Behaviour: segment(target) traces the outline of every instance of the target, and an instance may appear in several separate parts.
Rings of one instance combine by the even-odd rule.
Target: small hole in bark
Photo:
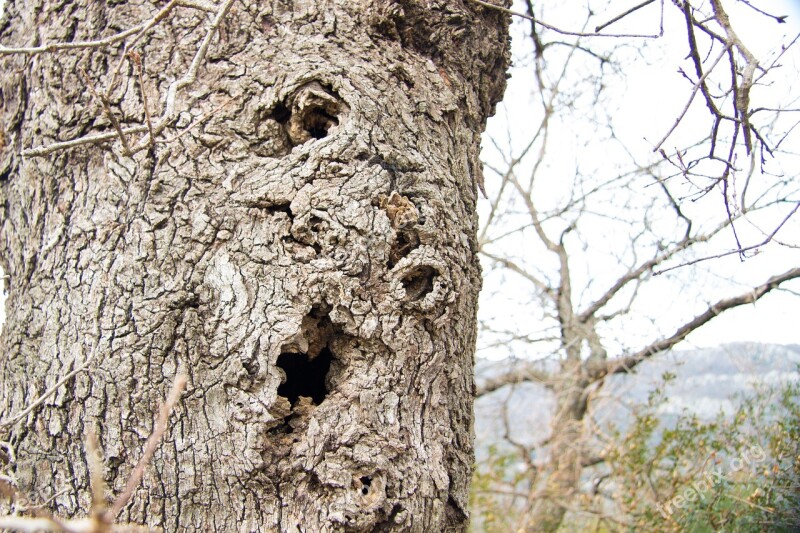
[[[423,298],[433,290],[433,278],[437,275],[437,271],[433,267],[423,265],[415,268],[404,276],[401,281],[405,290],[407,300],[418,300]]]
[[[369,492],[370,487],[372,482],[372,480],[370,476],[363,476],[359,479],[362,484],[362,486],[361,491],[362,495],[367,495]]]
[[[419,239],[416,233],[412,231],[398,231],[395,241],[390,251],[388,267],[393,268],[401,259],[405,257],[419,245]]]
[[[263,15],[259,20],[261,28],[264,33],[270,33],[274,29],[276,24],[274,19],[268,15]]]
[[[285,422],[269,429],[267,433],[273,436],[278,436],[289,435],[293,433],[293,428],[289,424]],[[291,418],[290,416],[286,418]]]
[[[319,405],[325,398],[328,392],[325,382],[326,377],[329,371],[333,355],[329,349],[325,346],[316,357],[309,358],[308,354],[300,353],[283,353],[278,357],[277,366],[285,372],[287,378],[278,388],[278,394],[288,399],[292,407],[301,396],[310,397],[315,405]]]
[[[290,203],[278,203],[270,206],[266,208],[266,211],[270,213],[275,214],[282,212],[287,214],[291,220],[292,214],[290,207]]]
[[[325,229],[327,225],[324,220],[316,216],[311,216],[308,222],[308,226],[311,231],[315,233],[319,232]]]
[[[278,103],[272,110],[268,116],[281,124],[285,124],[291,116],[291,111],[282,103]]]
[[[251,359],[253,360],[245,361],[243,362],[243,366],[248,374],[249,376],[254,376],[259,372],[260,366],[256,358]]]
[[[329,135],[330,130],[340,124],[340,118],[347,112],[348,108],[331,87],[324,85],[319,82],[313,81],[299,88],[271,111],[271,117],[283,126],[288,136],[291,146],[298,146],[312,139],[321,139]]]
[[[320,139],[326,137],[330,129],[338,124],[338,120],[336,117],[329,114],[322,108],[316,108],[306,114],[303,121],[304,129],[308,132],[310,136],[316,139]]]

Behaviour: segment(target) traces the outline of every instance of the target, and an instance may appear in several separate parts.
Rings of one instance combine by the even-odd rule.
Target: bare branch
[[[95,520],[100,520],[106,509],[106,505],[105,494],[106,486],[103,475],[103,457],[94,431],[90,430],[87,436],[85,447],[87,459],[87,464],[90,475],[90,484],[92,495],[91,518]]]
[[[0,516],[0,529],[7,529],[24,532],[96,533],[146,531],[152,531],[151,528],[129,524],[114,524],[115,520],[122,508],[130,501],[134,491],[141,481],[145,469],[151,460],[167,427],[169,417],[188,381],[186,376],[180,375],[175,378],[171,391],[160,409],[154,425],[153,431],[147,441],[141,458],[132,471],[124,490],[118,497],[111,509],[106,510],[105,491],[106,486],[103,477],[102,455],[94,432],[90,431],[87,436],[86,450],[92,493],[92,503],[89,517],[69,520],[63,520],[54,516],[37,517],[33,518],[17,516]]]
[[[172,0],[154,16],[150,19],[124,31],[105,38],[91,41],[86,41],[55,43],[51,43],[34,47],[10,47],[0,46],[0,55],[22,54],[27,55],[34,55],[43,53],[67,50],[103,48],[123,40],[132,35],[145,32],[154,26],[162,20],[171,12],[173,8],[182,3],[178,0]]]
[[[708,76],[714,69],[721,59],[726,55],[728,48],[724,48],[720,53],[706,72],[702,72],[698,80],[693,87],[692,91],[684,107],[669,130],[653,148],[653,152],[659,151],[661,147],[672,134],[683,120],[691,105],[699,89],[704,91],[704,93],[708,91],[705,88],[705,81]],[[712,101],[713,113],[720,115]],[[705,101],[709,102],[710,96]]]
[[[121,127],[119,122],[113,113],[110,107],[110,104],[107,98],[98,94],[91,79],[88,75],[85,70],[81,68],[80,71],[86,83],[89,90],[95,99],[100,101],[106,116],[112,124],[123,146],[125,156],[126,155],[130,155],[130,150],[126,136]]]
[[[597,26],[594,31],[597,33],[616,22],[640,9],[654,2],[656,0],[645,0],[639,4],[627,10],[621,14],[616,16],[607,22]]]
[[[171,390],[165,402],[161,407],[152,432],[146,443],[142,456],[131,473],[125,487],[109,510],[105,513],[104,518],[107,523],[113,523],[120,512],[131,499],[136,488],[140,483],[146,468],[153,456],[167,428],[169,416],[184,390],[188,381],[187,375],[178,375],[175,379]]]
[[[537,19],[533,16],[511,10],[491,3],[483,0],[469,0],[474,3],[492,9],[503,12],[510,15],[528,20],[538,25],[563,35],[568,35],[582,37],[616,37],[639,38],[657,38],[662,36],[663,30],[657,34],[604,34],[598,33],[584,32],[580,32],[565,30]]]
[[[165,111],[164,112],[162,122],[169,121],[174,111],[176,95],[178,91],[194,83],[200,66],[204,60],[212,39],[224,18],[235,0],[226,0],[221,6],[211,25],[210,25],[202,42],[193,58],[189,68],[185,75],[170,86],[167,92]]]
[[[64,531],[63,524],[46,517],[36,518],[32,518],[16,516],[0,516],[0,529],[7,529],[24,533],[55,532],[60,532]],[[81,527],[72,527],[76,525],[71,521],[67,524],[70,528],[70,531],[93,531],[85,529],[84,524],[90,522],[86,519],[81,519],[75,522],[80,522]]]
[[[734,106],[745,137],[745,143],[748,155],[752,149],[751,130],[749,123],[749,110],[750,92],[752,88],[755,71],[758,66],[758,62],[755,57],[742,42],[731,25],[727,14],[724,10],[719,0],[711,0],[716,20],[722,27],[726,34],[729,47],[736,48],[745,59],[745,66],[741,74],[741,82],[737,87],[735,78],[733,84],[735,95]]]
[[[155,137],[153,131],[152,122],[147,99],[147,94],[143,79],[141,55],[134,51],[130,51],[128,54],[134,64],[136,70],[142,97],[142,102],[144,110],[147,128],[148,128],[150,147],[153,147],[155,142]]]
[[[738,0],[743,3],[760,14],[773,19],[780,24],[785,23],[788,15],[779,16],[773,15],[758,8],[758,7],[754,6],[747,0]]]
[[[115,134],[107,134],[89,135],[72,140],[29,149],[21,151],[23,156],[33,157],[46,155],[58,150],[112,140],[117,135],[126,135],[131,133],[148,132],[148,136],[127,151],[126,155],[132,155],[151,146],[151,140],[154,135],[160,135],[172,122],[176,115],[176,105],[177,93],[181,90],[195,82],[200,67],[204,60],[213,38],[232,5],[234,0],[226,0],[219,8],[202,41],[187,71],[182,77],[171,84],[168,88],[163,112],[157,124],[149,126],[145,125],[126,129],[121,129]],[[140,25],[136,27],[147,29],[151,26]],[[157,23],[156,17],[147,23]],[[178,4],[177,0],[173,0],[169,5]],[[135,32],[125,34],[130,35]]]
[[[530,282],[544,293],[551,297],[554,297],[554,289],[541,280],[531,274],[511,260],[491,253],[481,249],[481,254],[490,259],[500,264],[504,267],[516,273]]]
[[[762,241],[756,244],[745,247],[738,247],[734,250],[730,250],[719,254],[712,255],[689,261],[658,271],[654,271],[654,275],[659,275],[672,270],[695,264],[701,262],[724,257],[735,254],[739,254],[762,247],[771,242],[780,230],[798,210],[800,207],[800,201],[794,207],[784,218],[776,228]]]
[[[476,387],[475,397],[481,397],[497,390],[505,386],[527,382],[536,382],[548,387],[552,376],[547,372],[538,367],[535,363],[529,362],[520,363],[520,364],[495,377],[487,379]]]
[[[67,141],[53,143],[48,145],[22,150],[21,155],[28,157],[39,157],[51,154],[57,151],[76,147],[89,144],[95,144],[112,141],[119,137],[117,132],[103,133],[84,136],[79,138]],[[142,125],[122,129],[123,134],[127,135],[139,133],[147,132],[147,126]]]
[[[82,364],[65,375],[44,393],[31,403],[22,411],[17,414],[12,416],[7,419],[0,421],[0,427],[6,427],[14,424],[25,417],[40,405],[63,385],[81,372],[87,370],[95,355],[95,349],[93,349],[88,357]]]
[[[710,306],[703,312],[677,329],[671,336],[653,343],[632,355],[625,357],[608,361],[608,373],[628,373],[638,364],[655,354],[668,350],[683,340],[691,333],[707,323],[723,312],[736,307],[756,302],[766,294],[777,288],[783,283],[800,277],[800,268],[795,268],[770,278],[763,284],[758,286],[747,292],[734,297],[722,299]]]

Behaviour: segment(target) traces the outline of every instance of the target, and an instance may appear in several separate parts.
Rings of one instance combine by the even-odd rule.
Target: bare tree
[[[467,1],[275,1],[61,2],[37,2],[7,1],[0,32],[0,264],[9,278],[8,314],[0,343],[0,471],[31,504],[73,526],[98,506],[83,438],[91,428],[105,451],[102,476],[114,495],[114,521],[173,531],[461,531],[467,526],[467,488],[472,470],[472,374],[479,276],[475,207],[481,180],[479,137],[505,86],[508,14]],[[189,376],[186,391],[140,485],[126,488],[166,384],[182,372]]]
[[[636,10],[587,14],[582,26],[568,30],[544,18],[549,5],[525,2],[526,53],[517,58],[517,74],[531,80],[534,90],[530,110],[513,109],[514,130],[505,141],[494,136],[495,154],[486,161],[494,176],[488,181],[489,204],[478,244],[487,267],[487,317],[482,324],[483,346],[518,358],[517,365],[478,384],[478,397],[521,382],[538,382],[549,390],[554,400],[549,427],[539,428],[540,437],[533,445],[515,441],[510,430],[506,433],[528,471],[527,492],[513,495],[522,519],[517,526],[531,531],[556,531],[569,510],[580,510],[580,483],[584,469],[604,461],[591,403],[609,375],[631,373],[643,360],[669,349],[725,311],[753,302],[800,276],[800,268],[780,269],[753,285],[726,282],[731,276],[711,260],[730,255],[745,259],[772,240],[796,247],[787,228],[800,205],[797,174],[790,169],[792,134],[798,120],[791,107],[755,89],[777,79],[780,64],[796,41],[791,39],[764,58],[756,58],[736,32],[720,0],[708,2],[641,3]],[[674,67],[688,82],[684,106],[645,153],[632,149],[620,130],[626,97],[618,93],[631,66],[657,50],[657,44],[631,35],[661,34],[671,13],[681,24],[686,63]],[[646,10],[646,24],[619,28],[621,37],[604,37],[638,10]],[[503,313],[491,314],[493,300],[504,299]],[[754,12],[777,25],[784,17]]]

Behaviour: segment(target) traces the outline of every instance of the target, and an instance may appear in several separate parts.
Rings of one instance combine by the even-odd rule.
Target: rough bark
[[[479,135],[505,85],[507,15],[465,1],[433,0],[243,1],[235,2],[216,33],[194,81],[176,94],[174,120],[158,134],[155,144],[128,157],[120,139],[35,155],[34,149],[100,132],[146,124],[143,93],[154,121],[167,105],[168,86],[187,72],[217,9],[178,6],[138,40],[135,49],[144,64],[141,84],[133,60],[126,59],[105,107],[100,100],[130,38],[105,47],[0,56],[0,261],[11,282],[0,356],[0,418],[8,420],[90,356],[92,363],[20,420],[0,429],[15,453],[0,455],[0,470],[17,484],[16,491],[62,517],[85,514],[92,501],[83,441],[94,428],[104,449],[106,479],[114,493],[120,492],[149,432],[158,406],[175,374],[186,372],[190,380],[163,444],[121,520],[176,530],[255,531],[461,531],[467,526],[467,489],[472,467],[472,375],[479,268],[476,258],[476,184],[480,183]],[[112,35],[152,17],[161,7],[148,2],[40,2],[8,2],[0,31],[0,43],[8,47],[94,40]],[[129,146],[147,140],[147,133],[127,136]]]

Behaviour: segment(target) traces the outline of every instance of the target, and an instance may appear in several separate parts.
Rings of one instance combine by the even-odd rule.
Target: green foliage
[[[470,495],[470,508],[474,511],[471,530],[489,533],[502,533],[516,530],[515,526],[520,518],[519,499],[526,499],[528,486],[528,473],[518,467],[520,458],[515,451],[501,451],[495,444],[489,447],[487,459],[477,467],[473,476]]]
[[[785,415],[775,419],[775,423],[767,433],[769,450],[773,461],[763,472],[763,477],[771,482],[762,484],[761,490],[753,500],[753,504],[764,510],[762,517],[763,523],[772,531],[796,531],[800,520],[800,383],[782,390],[776,410]]]
[[[655,416],[657,407],[667,400],[661,387],[636,415],[632,427],[623,435],[618,435],[620,445],[607,454],[606,465],[611,473],[612,498],[631,530],[712,532],[717,531],[788,531],[792,524],[798,524],[798,473],[798,438],[800,434],[800,386],[792,383],[780,390],[763,390],[751,397],[739,399],[737,412],[733,417],[721,415],[711,422],[703,422],[693,415],[685,414],[669,427],[659,427]]]
[[[623,431],[611,429],[609,446],[605,449],[602,463],[585,473],[587,479],[593,476],[603,480],[597,489],[570,496],[570,511],[560,530],[683,532],[785,532],[796,531],[800,520],[800,384],[792,383],[776,389],[763,389],[751,396],[738,398],[734,416],[721,414],[715,420],[705,421],[687,413],[668,424],[661,422],[658,413],[667,400],[666,386],[674,376],[665,375],[662,385],[651,394],[647,403],[635,412],[632,424]],[[488,460],[476,470],[471,499],[474,532],[516,531],[525,521],[525,514],[532,508],[536,474],[519,466],[526,463],[515,449],[501,453],[492,447]]]

